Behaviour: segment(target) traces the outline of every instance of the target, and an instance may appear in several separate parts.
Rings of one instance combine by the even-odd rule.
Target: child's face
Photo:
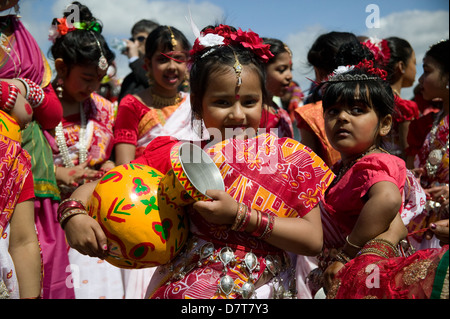
[[[409,60],[406,66],[404,76],[403,75],[402,87],[410,87],[414,84],[416,73],[416,59],[415,52],[413,51]]]
[[[283,96],[288,91],[290,82],[292,81],[292,63],[290,54],[288,52],[284,52],[277,55],[274,61],[267,66],[266,74],[266,85],[267,89],[272,95],[277,96]]]
[[[352,157],[360,154],[375,144],[378,137],[387,135],[390,129],[391,121],[380,120],[374,109],[362,103],[356,101],[355,105],[336,105],[329,108],[324,112],[325,127],[328,139],[333,147],[341,153],[343,159],[346,157]],[[389,120],[392,120],[389,114]]]
[[[89,66],[75,65],[69,70],[65,67],[62,75],[64,82],[64,98],[73,100],[77,102],[81,102],[85,100],[95,91],[99,88],[101,81],[106,74],[106,71],[99,70],[97,66]]]
[[[177,44],[173,51],[162,50],[163,46],[161,43],[157,50],[150,60],[146,59],[147,68],[149,71],[154,81],[154,91],[162,95],[167,94],[171,96],[178,91],[178,88],[184,79],[187,71],[187,56],[180,44]]]
[[[419,78],[420,90],[424,99],[430,101],[436,98],[442,98],[446,93],[448,96],[448,89],[445,88],[447,83],[448,83],[449,79],[442,76],[439,66],[436,61],[432,58],[426,56],[423,60],[423,75]]]
[[[231,138],[230,131],[242,128],[244,130],[251,128],[256,133],[260,123],[261,118],[263,101],[261,83],[259,78],[257,72],[250,67],[244,65],[241,75],[242,81],[240,88],[236,86],[237,81],[236,74],[233,68],[228,66],[211,75],[202,102],[202,117],[205,125],[209,130],[215,139],[223,139]],[[216,136],[215,131],[211,129],[216,129],[220,131],[221,137]]]

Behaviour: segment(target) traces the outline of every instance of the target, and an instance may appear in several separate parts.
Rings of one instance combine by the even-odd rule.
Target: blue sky
[[[190,8],[195,22],[200,27],[218,22],[223,22],[246,30],[250,28],[262,36],[278,38],[286,42],[292,49],[294,56],[294,77],[305,89],[309,84],[305,77],[314,77],[306,62],[306,54],[312,43],[320,34],[331,31],[346,31],[361,35],[367,35],[380,37],[397,36],[407,39],[416,51],[418,78],[422,71],[421,61],[425,52],[430,45],[449,36],[449,4],[447,0],[275,0],[178,0],[174,1],[132,0],[85,0],[80,2],[87,5],[96,17],[103,21],[105,38],[110,41],[115,38],[127,38],[133,24],[143,18],[152,19],[161,24],[172,25],[183,31],[190,40],[194,40],[188,24],[185,19]],[[55,17],[60,17],[65,8],[72,1],[58,0],[20,0],[22,20],[46,53],[51,43],[47,39],[51,20]],[[366,12],[367,5],[377,5],[381,27],[368,29],[365,21],[373,11]],[[122,76],[129,72],[125,57],[117,53],[118,74]],[[410,90],[404,89],[402,96],[409,94]]]

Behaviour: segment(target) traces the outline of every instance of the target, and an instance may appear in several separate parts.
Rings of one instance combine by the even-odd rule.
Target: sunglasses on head
[[[135,38],[133,37],[128,40],[135,42],[137,40],[142,43],[143,42],[147,39],[146,38],[145,36],[139,36]]]

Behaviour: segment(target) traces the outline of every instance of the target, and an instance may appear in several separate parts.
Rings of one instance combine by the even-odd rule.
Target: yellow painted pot
[[[172,148],[170,156],[172,167],[166,175],[151,167],[139,164],[127,164],[116,167],[108,172],[97,185],[88,204],[89,215],[99,222],[108,239],[109,256],[105,260],[119,268],[141,268],[157,266],[169,263],[181,250],[187,240],[189,229],[188,219],[183,207],[199,200],[211,200],[205,195],[206,189],[219,189],[224,190],[224,184],[219,170],[210,157],[200,148],[190,143],[178,143]]]
[[[15,119],[8,114],[1,110],[0,111],[0,134],[20,143],[21,141],[21,130],[19,125]]]
[[[119,268],[146,268],[165,264],[171,261],[180,251],[186,241],[188,234],[188,221],[182,207],[176,204],[159,192],[162,175],[159,171],[148,166],[137,164],[125,164],[109,171],[97,185],[88,205],[89,214],[99,222],[108,239],[109,256],[105,260]]]

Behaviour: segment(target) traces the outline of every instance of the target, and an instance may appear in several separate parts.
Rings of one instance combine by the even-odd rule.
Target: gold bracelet
[[[346,236],[346,241],[348,245],[359,250],[363,248],[363,247],[358,246],[350,242],[348,238],[350,236]]]
[[[69,217],[80,214],[88,215],[87,211],[82,209],[76,208],[75,209],[67,210],[66,211],[61,217],[59,221],[62,228],[64,228],[65,223]]]

